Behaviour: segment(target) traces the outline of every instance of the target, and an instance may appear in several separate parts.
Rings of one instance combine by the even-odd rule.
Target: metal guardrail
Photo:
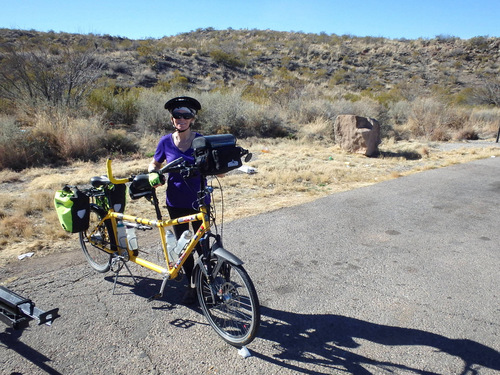
[[[59,317],[58,308],[56,308],[46,312],[38,309],[32,301],[17,294],[2,286],[0,286],[0,320],[15,329],[21,329],[27,327],[32,319],[36,319],[39,325],[45,324],[50,326],[55,319]]]

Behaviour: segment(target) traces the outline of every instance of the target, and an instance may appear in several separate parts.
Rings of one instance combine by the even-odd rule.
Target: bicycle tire
[[[102,219],[106,214],[103,208],[96,205],[90,205],[90,218],[89,229],[79,233],[81,247],[86,259],[91,267],[99,273],[106,273],[110,268],[112,254],[105,251],[92,244],[90,241],[90,236],[93,236],[94,243],[98,240],[106,249],[111,250],[115,242],[111,222],[105,221],[95,232],[94,230]]]
[[[214,271],[212,285],[200,266],[197,268],[195,281],[198,299],[203,313],[214,330],[228,343],[234,346],[239,347],[246,345],[253,341],[260,325],[260,305],[255,288],[248,274],[241,265],[235,265],[223,260],[213,257],[211,261]],[[219,261],[223,261],[222,266],[218,267]]]

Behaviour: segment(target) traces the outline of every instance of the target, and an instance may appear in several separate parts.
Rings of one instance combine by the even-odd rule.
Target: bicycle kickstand
[[[111,265],[111,269],[114,273],[115,274],[114,278],[113,289],[112,293],[114,296],[115,292],[116,285],[118,278],[119,274],[124,265],[125,267],[129,273],[135,285],[137,285],[138,284],[135,278],[123,257],[121,256],[117,256],[112,258]]]

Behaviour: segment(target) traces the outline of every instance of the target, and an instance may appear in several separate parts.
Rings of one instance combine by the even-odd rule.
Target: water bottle
[[[126,226],[126,231],[128,244],[129,246],[129,250],[136,250],[138,249],[138,245],[135,228],[133,227]]]
[[[182,233],[182,234],[179,240],[178,241],[177,245],[173,251],[177,254],[178,258],[184,250],[186,248],[192,237],[192,232],[188,230],[187,230]]]
[[[175,248],[177,244],[177,242],[176,238],[174,234],[171,230],[167,230],[165,233],[167,245],[167,249],[169,256],[169,258],[170,262],[175,264],[177,262],[178,258],[177,254],[174,251]]]
[[[121,221],[117,221],[117,228],[118,242],[119,247],[120,245],[120,250],[127,250],[127,235],[124,223],[120,220]]]

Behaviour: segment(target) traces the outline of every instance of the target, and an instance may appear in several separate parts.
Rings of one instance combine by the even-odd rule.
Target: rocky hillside
[[[395,40],[380,38],[282,32],[267,30],[216,30],[208,28],[161,39],[134,40],[106,35],[86,35],[0,29],[0,45],[12,45],[22,49],[42,46],[57,54],[59,49],[76,46],[93,48],[101,63],[101,75],[120,87],[152,87],[156,85],[179,86],[190,89],[211,90],[225,86],[241,86],[251,90],[257,90],[255,94],[311,85],[323,88],[341,88],[351,92],[387,93],[397,88],[403,97],[420,94],[424,91],[431,90],[454,94],[493,83],[498,84],[498,74],[500,70],[500,38],[478,37],[466,40],[442,35],[433,39]]]

